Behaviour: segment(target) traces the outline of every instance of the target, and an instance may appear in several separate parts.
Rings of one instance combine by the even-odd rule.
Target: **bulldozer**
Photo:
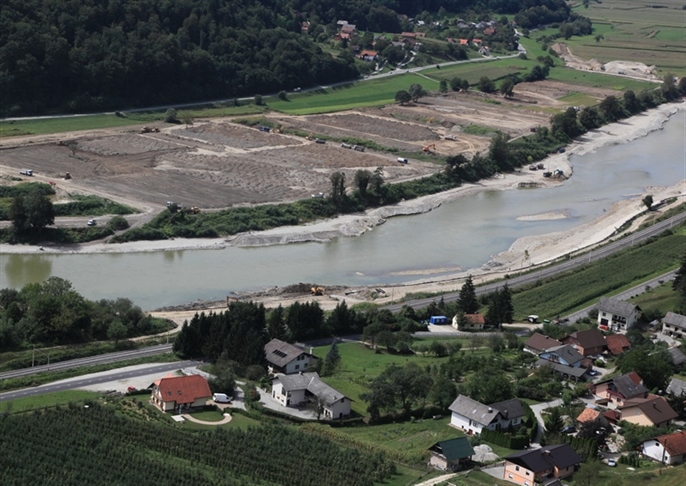
[[[160,132],[159,128],[155,127],[149,127],[145,126],[147,127],[143,127],[140,133],[158,133]]]
[[[323,287],[318,287],[316,286],[311,288],[311,294],[314,296],[322,296],[324,293],[325,292],[325,288]]]
[[[436,145],[434,144],[429,144],[431,145],[424,146],[422,149],[423,152],[431,155],[435,155],[436,154],[435,149],[436,151]]]

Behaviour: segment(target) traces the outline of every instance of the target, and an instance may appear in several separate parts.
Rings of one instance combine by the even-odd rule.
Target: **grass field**
[[[35,135],[97,129],[102,129],[136,125],[158,121],[163,121],[166,110],[158,111],[127,113],[125,117],[118,117],[113,114],[103,115],[87,115],[70,117],[0,122],[0,137],[27,135]],[[264,112],[266,108],[251,104],[235,107],[222,107],[183,109],[177,111],[180,120],[202,117],[213,117],[255,114]]]
[[[672,310],[678,308],[679,298],[677,292],[672,289],[671,282],[666,282],[661,285],[629,300],[640,307],[644,313],[648,313],[652,311],[659,311],[663,313],[667,310]]]
[[[218,428],[227,429],[236,429],[234,428],[244,429],[253,426],[258,426],[262,425],[259,421],[239,413],[232,413],[232,419],[229,423],[218,425],[208,425],[198,424],[190,421],[186,421],[182,424],[184,429],[210,431]],[[217,421],[217,422],[223,419],[223,415],[217,411],[202,411],[200,412],[194,412],[192,417],[210,422]]]
[[[550,73],[547,79],[573,84],[592,87],[603,88],[619,91],[633,90],[637,93],[645,89],[654,89],[658,86],[655,83],[640,81],[629,78],[617,76],[613,76],[585,71],[581,71],[563,67],[556,67],[551,69]]]
[[[61,405],[65,405],[71,402],[81,402],[89,399],[93,399],[101,396],[101,393],[78,390],[68,390],[58,392],[50,393],[37,396],[14,399],[0,404],[0,412],[7,412],[16,413],[23,412]]]
[[[438,90],[439,82],[430,80],[416,74],[399,73],[390,77],[362,82],[336,87],[318,90],[312,93],[305,93],[297,95],[290,95],[288,102],[275,98],[267,99],[269,107],[282,112],[295,115],[300,115],[341,111],[364,106],[381,106],[395,102],[395,94],[401,90],[407,90],[412,83],[419,83],[427,90]]]
[[[368,391],[368,382],[377,376],[389,365],[393,363],[402,366],[409,362],[417,362],[420,366],[438,364],[448,361],[448,357],[438,358],[433,356],[395,355],[384,352],[379,354],[359,343],[344,343],[338,345],[341,358],[341,365],[334,375],[325,378],[326,383],[340,391],[353,400],[352,405],[353,411],[363,416],[367,414],[366,410],[367,404],[359,396]],[[314,353],[317,357],[323,358],[327,354],[329,346],[315,348]]]

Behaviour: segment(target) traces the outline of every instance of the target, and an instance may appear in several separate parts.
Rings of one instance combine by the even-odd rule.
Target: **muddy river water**
[[[146,310],[203,299],[223,299],[229,292],[254,290],[300,282],[315,282],[319,284],[375,285],[408,282],[481,266],[493,255],[505,250],[519,237],[566,230],[597,218],[615,202],[640,195],[647,186],[670,186],[686,177],[684,111],[668,120],[663,129],[627,144],[604,147],[593,153],[571,158],[575,175],[562,186],[548,189],[489,191],[457,199],[427,214],[392,218],[360,237],[338,239],[329,243],[305,243],[272,247],[171,251],[151,253],[54,255],[0,255],[0,287],[20,288],[27,283],[41,281],[52,275],[70,280],[78,292],[91,299],[128,297]],[[530,220],[517,218],[552,212],[565,213],[564,219]]]

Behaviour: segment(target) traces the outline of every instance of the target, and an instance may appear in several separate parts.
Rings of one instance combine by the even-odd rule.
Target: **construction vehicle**
[[[366,147],[358,145],[353,145],[353,150],[361,152],[364,152]]]
[[[140,133],[159,133],[160,131],[160,129],[156,127],[149,127],[145,126],[147,127],[143,127]]]
[[[72,179],[72,177],[69,172],[66,172],[64,178],[64,180],[68,180]]]
[[[21,170],[20,171],[20,175],[31,176],[33,176],[33,171],[29,169],[23,169]]]
[[[348,149],[352,149],[352,145],[345,143],[341,143],[341,147],[344,148]]]
[[[431,155],[435,155],[436,145],[434,144],[429,144],[431,145],[424,146],[422,149],[423,152]]]
[[[398,157],[397,160],[400,163],[406,164],[408,163],[408,159],[406,158]]]
[[[326,140],[321,139],[317,138],[316,140],[315,138],[315,143],[320,144],[326,144]]]
[[[316,286],[311,288],[311,294],[315,296],[321,296],[324,294],[325,290],[325,288],[324,287],[320,287]]]
[[[265,132],[270,132],[271,128],[267,126],[259,126],[256,128],[260,131]]]
[[[189,207],[189,212],[193,214],[199,214],[201,212],[200,208],[196,207],[191,207],[190,209]]]
[[[447,135],[444,137],[446,140],[457,141],[457,137],[454,135]]]
[[[307,140],[312,140],[313,138],[313,132],[310,132],[306,137]]]

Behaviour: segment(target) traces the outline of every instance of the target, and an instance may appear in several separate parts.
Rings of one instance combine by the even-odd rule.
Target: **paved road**
[[[20,398],[35,396],[60,391],[75,389],[99,383],[103,383],[150,374],[159,373],[165,373],[187,367],[198,366],[202,362],[194,361],[179,361],[177,362],[158,364],[151,364],[135,370],[129,370],[121,372],[116,371],[99,374],[99,376],[89,375],[79,379],[74,379],[64,380],[59,382],[0,394],[0,402]]]
[[[22,377],[44,372],[65,370],[82,367],[106,364],[146,357],[167,353],[172,351],[172,344],[164,344],[135,350],[111,353],[59,362],[52,364],[32,367],[0,373],[0,379],[6,379]]]
[[[592,250],[587,254],[574,257],[557,264],[510,278],[506,281],[509,287],[513,288],[533,283],[557,274],[573,270],[587,264],[604,258],[618,251],[628,248],[662,232],[686,220],[686,211],[664,221],[655,224],[621,239]],[[381,308],[396,312],[407,305],[416,309],[425,307],[436,301],[435,297],[411,300],[396,304],[391,304]],[[505,284],[501,281],[476,287],[476,295],[481,295],[491,293]],[[457,301],[460,292],[451,292],[442,295],[445,302]],[[657,278],[664,279],[663,275]]]
[[[563,403],[562,399],[557,399],[552,401],[531,405],[531,408],[535,415],[538,423],[537,435],[533,443],[531,444],[532,448],[540,448],[540,442],[542,435],[545,431],[545,425],[541,413],[545,409],[559,406]]]

